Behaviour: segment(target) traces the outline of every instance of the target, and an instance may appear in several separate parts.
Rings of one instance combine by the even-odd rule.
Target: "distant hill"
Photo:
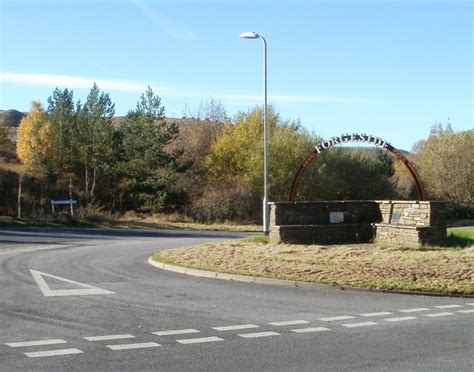
[[[372,146],[374,147],[364,146],[345,146],[343,147],[338,147],[338,148],[346,150],[355,150],[367,152],[376,152],[379,147]],[[401,149],[398,149],[403,155],[408,156],[412,155],[413,154],[409,151]]]
[[[20,122],[27,114],[13,109],[9,109],[11,110],[0,110],[0,122],[3,118],[4,123],[7,128],[14,128],[18,127]]]

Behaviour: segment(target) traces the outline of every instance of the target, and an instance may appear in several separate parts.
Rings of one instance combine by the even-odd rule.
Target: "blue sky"
[[[0,66],[0,109],[28,110],[33,99],[45,103],[55,86],[73,88],[76,98],[84,99],[94,81],[111,96],[119,116],[134,107],[141,92],[149,85],[161,96],[168,116],[180,117],[187,104],[193,110],[210,97],[220,100],[231,114],[262,103],[262,46],[260,40],[243,40],[237,36],[243,31],[256,31],[268,40],[268,77],[269,99],[284,118],[301,119],[302,125],[325,138],[348,132],[364,132],[380,136],[398,148],[409,149],[418,139],[426,138],[433,123],[450,121],[455,130],[473,129],[473,2],[468,0],[359,1],[355,0],[313,1],[246,1],[138,0],[68,1],[0,0],[1,23]]]

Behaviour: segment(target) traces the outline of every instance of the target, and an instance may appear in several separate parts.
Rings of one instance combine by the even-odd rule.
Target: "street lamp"
[[[269,216],[268,193],[268,136],[267,113],[267,45],[266,41],[264,37],[254,32],[245,32],[240,34],[240,37],[246,39],[261,39],[263,43],[264,61],[264,113],[263,117],[264,131],[264,187],[263,210],[263,232],[268,235],[269,231]]]

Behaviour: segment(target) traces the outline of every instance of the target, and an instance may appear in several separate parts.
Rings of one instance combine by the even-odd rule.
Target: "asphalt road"
[[[38,370],[53,371],[128,371],[132,370],[195,371],[371,371],[474,371],[474,299],[419,296],[342,291],[334,288],[310,289],[233,282],[191,277],[156,269],[147,263],[148,256],[158,250],[238,237],[236,233],[70,229],[0,229],[0,371]]]

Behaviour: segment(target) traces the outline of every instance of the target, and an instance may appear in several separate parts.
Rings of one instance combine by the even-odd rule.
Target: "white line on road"
[[[466,303],[466,305],[473,306],[474,306],[474,303]]]
[[[319,332],[328,331],[331,329],[324,327],[309,327],[311,328],[294,329],[290,330],[293,332],[298,333],[304,333]]]
[[[360,316],[367,317],[373,317],[380,316],[391,315],[394,313],[390,312],[384,311],[383,312],[379,312],[367,313],[359,314]]]
[[[453,304],[451,305],[445,305],[433,306],[436,308],[441,309],[456,308],[460,308],[464,306],[461,305]]]
[[[44,296],[48,297],[57,296],[68,296],[91,295],[114,294],[114,292],[93,286],[68,279],[45,273],[34,270],[30,270],[33,277],[37,283]],[[43,277],[47,277],[64,282],[78,286],[83,288],[80,289],[72,289],[52,290],[47,284]]]
[[[275,336],[280,335],[280,333],[274,332],[260,332],[256,333],[240,334],[238,336],[245,338],[257,338],[264,337]]]
[[[76,348],[69,348],[71,349],[66,349],[50,350],[44,351],[30,352],[24,353],[27,357],[31,358],[40,357],[57,356],[75,354],[81,354],[84,352]]]
[[[454,313],[446,312],[442,312],[440,313],[424,314],[423,315],[423,316],[430,317],[440,317],[445,316],[454,315]]]
[[[216,336],[212,337],[198,338],[189,339],[185,339],[177,340],[178,343],[185,344],[207,343],[210,342],[223,341],[223,339],[218,337],[214,337]]]
[[[135,338],[135,336],[128,334],[123,334],[119,335],[107,335],[101,336],[83,337],[88,341],[92,341],[90,342],[96,341],[113,340],[122,339],[126,339]]]
[[[396,322],[410,320],[417,319],[417,317],[410,316],[407,316],[403,317],[398,317],[383,319],[386,321],[392,322]]]
[[[59,339],[52,339],[50,340],[29,341],[23,342],[6,343],[6,345],[13,348],[20,347],[40,346],[49,345],[62,344],[66,343],[66,341]]]
[[[153,342],[149,342],[145,343],[139,343],[123,344],[111,345],[107,345],[108,348],[115,351],[124,350],[134,349],[147,348],[157,347],[161,346],[160,344]]]
[[[376,325],[379,323],[371,322],[359,322],[361,323],[357,323],[343,324],[344,327],[353,328],[358,327],[362,327]]]
[[[267,323],[274,326],[284,326],[293,325],[304,324],[308,324],[309,322],[310,321],[302,320],[294,320],[290,321],[286,321],[274,322]]]
[[[353,319],[356,317],[352,316],[337,316],[333,317],[319,318],[319,320],[330,322],[333,321],[346,320]]]
[[[242,325],[225,326],[215,327],[211,327],[215,330],[220,331],[237,330],[246,329],[259,328],[259,326],[254,324],[244,324]]]
[[[194,329],[182,329],[180,330],[171,330],[163,331],[151,332],[151,333],[159,336],[176,335],[187,334],[198,333],[201,331]]]
[[[458,313],[474,313],[474,309],[468,309],[466,310],[457,310]]]
[[[401,312],[407,313],[420,312],[424,311],[428,311],[431,309],[425,308],[412,308],[408,309],[398,310]]]

